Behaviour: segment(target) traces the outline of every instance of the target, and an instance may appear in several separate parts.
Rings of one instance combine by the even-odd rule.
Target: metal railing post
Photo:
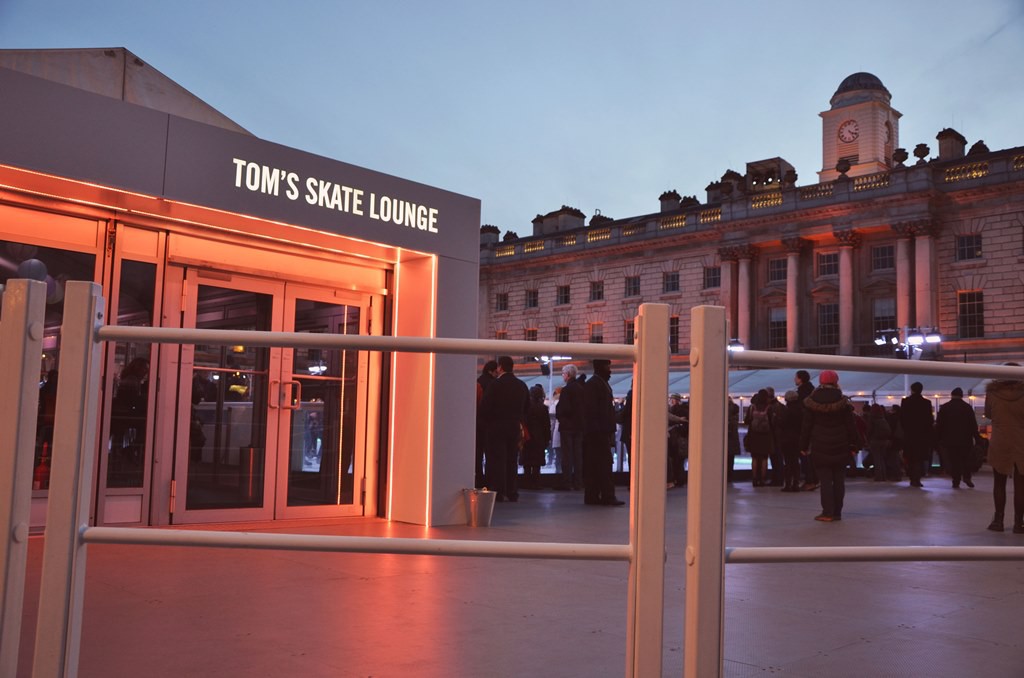
[[[0,564],[3,568],[0,586],[0,677],[16,676],[23,607],[33,471],[38,413],[39,381],[46,294],[46,283],[32,280],[11,280],[3,291],[3,304],[0,316],[0,427],[0,530]]]
[[[40,598],[33,668],[33,677],[59,678],[76,676],[77,672],[85,578],[86,546],[79,531],[87,525],[91,498],[92,476],[95,454],[101,344],[96,339],[96,327],[104,321],[104,301],[100,295],[100,286],[92,282],[67,282],[61,341],[60,375],[57,392],[56,420],[61,424],[54,431],[53,455],[40,589]]]
[[[684,636],[684,677],[689,678],[712,678],[722,676],[724,641],[724,556],[728,364],[725,308],[701,305],[691,311],[692,343],[690,357],[691,372],[690,443],[687,505],[686,564],[686,612]]]
[[[660,676],[662,672],[664,616],[666,437],[669,349],[668,306],[661,304],[641,304],[636,322],[636,361],[634,365],[633,404],[633,442],[630,462],[631,480],[630,505],[631,514],[630,541],[633,551],[628,577],[627,658],[626,677]]]

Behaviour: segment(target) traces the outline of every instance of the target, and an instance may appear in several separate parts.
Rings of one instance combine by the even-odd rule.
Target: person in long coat
[[[824,522],[841,521],[844,503],[846,469],[860,446],[860,437],[854,420],[853,407],[840,389],[838,374],[831,370],[824,370],[819,376],[819,387],[805,399],[800,446],[802,456],[809,456],[816,469],[819,481],[822,511],[815,519]]]
[[[761,388],[751,399],[750,406],[747,410],[744,421],[748,428],[744,441],[745,446],[752,458],[752,486],[760,487],[767,485],[768,465],[769,457],[773,453],[775,442],[775,436],[773,422],[773,414],[770,404],[771,399],[767,390]]]
[[[510,356],[500,356],[498,360],[497,378],[488,386],[481,399],[480,411],[485,423],[487,445],[485,471],[488,481],[497,494],[496,501],[518,501],[518,452],[522,428],[529,402],[528,387],[513,374],[514,362]]]
[[[923,386],[920,382],[911,383],[911,395],[901,400],[900,409],[901,422],[905,437],[904,444],[904,452],[911,487],[923,487],[921,478],[930,466],[935,441],[934,434],[934,416],[931,402],[922,396]]]
[[[1013,533],[1024,534],[1024,381],[1012,380],[994,380],[987,385],[984,408],[985,416],[992,421],[987,460],[994,472],[993,493],[995,515],[988,529],[995,531],[1004,531],[1003,523],[1006,500],[1006,486],[1008,477],[1013,475],[1014,503],[1014,514]],[[1020,366],[1016,363],[1006,363],[1012,366]]]
[[[951,399],[939,408],[936,420],[936,436],[944,450],[952,482],[952,488],[959,488],[962,480],[969,488],[975,487],[972,479],[971,456],[974,444],[979,438],[977,420],[973,407],[963,400],[963,391],[959,386],[951,391]]]
[[[543,387],[538,384],[533,386],[530,390],[530,404],[526,415],[525,428],[527,436],[523,443],[520,460],[524,473],[524,487],[539,488],[541,484],[541,475],[540,470],[546,463],[546,452],[551,440],[551,423],[547,406],[544,402],[545,398]]]
[[[590,505],[624,505],[615,495],[614,482],[612,472],[612,447],[615,441],[616,421],[612,392],[609,382],[611,374],[609,360],[595,359],[593,363],[594,373],[584,384],[584,437],[583,444],[584,466],[584,503]]]

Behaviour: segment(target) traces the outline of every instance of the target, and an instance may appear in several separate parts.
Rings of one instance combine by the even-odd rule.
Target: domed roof
[[[870,73],[864,72],[859,72],[851,75],[844,79],[833,96],[849,92],[861,90],[879,90],[891,96],[889,92],[878,77]]]

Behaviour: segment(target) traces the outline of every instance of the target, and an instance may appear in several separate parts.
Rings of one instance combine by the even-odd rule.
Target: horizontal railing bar
[[[725,560],[727,564],[800,563],[889,561],[896,562],[955,561],[989,561],[1024,560],[1024,547],[959,546],[892,546],[832,547],[730,547],[725,549]]]
[[[731,367],[753,367],[806,369],[810,368],[903,374],[1012,379],[1024,379],[1024,367],[967,363],[828,355],[747,350],[730,352],[729,361]],[[840,374],[840,386],[843,381]]]
[[[340,536],[336,535],[312,535],[139,528],[83,527],[80,531],[82,542],[90,544],[131,544],[142,545],[334,552],[452,556],[465,556],[575,560],[630,561],[631,547],[627,544],[607,544],[524,542]]]
[[[588,358],[618,359],[635,362],[635,350],[633,345],[501,340],[382,336],[378,335],[341,335],[314,333],[197,329],[160,328],[106,325],[97,328],[96,339],[106,341],[164,343],[171,344],[243,345],[249,346],[366,350],[445,354],[534,356],[553,355]]]

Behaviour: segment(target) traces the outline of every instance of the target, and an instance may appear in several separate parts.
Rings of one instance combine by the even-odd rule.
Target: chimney
[[[961,159],[965,156],[965,151],[967,140],[959,133],[951,128],[945,128],[937,134],[936,138],[939,143],[939,161],[945,161]]]
[[[659,198],[661,207],[660,210],[663,213],[678,210],[680,206],[681,196],[674,190],[670,190],[661,194]]]
[[[499,239],[500,230],[498,227],[491,225],[483,225],[480,229],[480,246],[483,247],[493,246],[497,244]]]

